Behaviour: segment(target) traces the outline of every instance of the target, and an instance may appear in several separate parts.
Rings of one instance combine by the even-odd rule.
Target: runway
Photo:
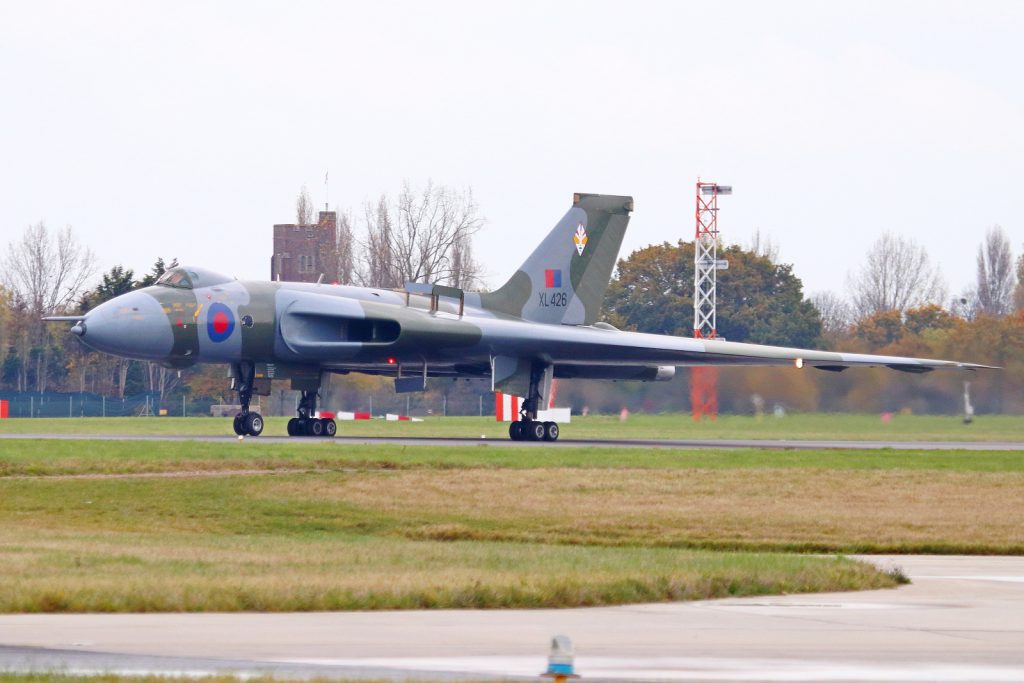
[[[990,441],[890,441],[766,439],[560,439],[555,442],[516,442],[503,438],[385,437],[348,436],[340,434],[334,438],[323,438],[275,436],[247,437],[247,441],[257,443],[292,444],[313,444],[336,443],[340,445],[369,445],[380,444],[442,446],[462,446],[480,444],[502,447],[531,447],[620,448],[624,447],[649,448],[729,449],[742,448],[810,450],[837,449],[875,450],[982,451],[1024,451],[1024,442]],[[0,434],[0,439],[37,439],[115,441],[191,441],[233,443],[239,440],[237,436],[86,434],[20,434]]]
[[[272,614],[0,615],[0,669],[195,675],[227,672],[302,677],[456,680],[521,677],[534,679],[544,667],[549,639],[554,634],[567,634],[575,642],[577,671],[587,680],[682,681],[1024,681],[1024,557],[897,556],[863,558],[886,567],[899,564],[914,583],[894,590],[752,598],[568,610],[440,611]]]

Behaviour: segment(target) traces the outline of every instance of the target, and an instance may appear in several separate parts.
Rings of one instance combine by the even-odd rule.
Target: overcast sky
[[[725,240],[746,245],[756,229],[774,239],[809,291],[841,290],[873,241],[887,229],[926,243],[955,293],[972,283],[976,248],[988,226],[1002,224],[1019,255],[1024,231],[1024,2],[661,3],[649,2],[363,2],[175,2],[0,2],[0,248],[31,223],[68,224],[94,249],[104,270],[119,263],[145,272],[158,255],[210,267],[244,278],[268,278],[272,223],[293,221],[295,196],[304,183],[316,202],[359,209],[368,198],[427,180],[473,189],[488,222],[475,243],[492,287],[508,277],[567,209],[574,191],[633,195],[637,205],[621,255],[650,243],[694,237],[694,183],[698,177],[734,185],[735,195],[723,200],[720,224]],[[330,169],[329,198],[322,181]]]

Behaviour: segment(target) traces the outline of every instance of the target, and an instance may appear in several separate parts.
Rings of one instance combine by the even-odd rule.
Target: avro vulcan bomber
[[[233,421],[239,435],[259,435],[263,429],[263,417],[249,409],[253,394],[268,395],[272,380],[288,380],[301,394],[296,417],[287,424],[291,436],[334,436],[335,421],[317,417],[318,392],[327,373],[361,373],[393,377],[397,392],[423,391],[429,378],[490,378],[493,389],[524,396],[520,419],[511,423],[509,434],[513,440],[557,440],[558,424],[537,421],[537,411],[548,403],[552,378],[660,381],[672,378],[677,367],[711,365],[812,367],[835,371],[854,366],[882,366],[915,374],[936,369],[985,367],[949,361],[809,350],[621,331],[597,319],[634,204],[631,197],[576,193],[570,209],[508,281],[494,292],[469,292],[437,284],[409,283],[403,291],[328,284],[240,281],[199,267],[173,267],[155,285],[119,296],[82,315],[47,318],[75,323],[70,331],[95,350],[181,369],[196,363],[226,363],[242,408]]]

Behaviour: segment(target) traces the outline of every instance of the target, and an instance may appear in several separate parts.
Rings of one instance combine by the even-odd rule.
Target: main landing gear
[[[509,429],[510,439],[514,441],[547,441],[552,442],[557,440],[560,432],[558,424],[552,421],[537,421],[537,409],[550,395],[550,388],[553,375],[553,368],[549,365],[534,363],[531,368],[527,396],[522,405],[520,412],[520,420],[511,422]]]
[[[556,441],[559,436],[559,427],[557,423],[549,421],[541,422],[524,417],[519,421],[515,421],[510,424],[509,431],[510,438],[515,441]]]
[[[317,391],[302,390],[298,408],[298,417],[290,419],[287,425],[287,432],[289,436],[335,437],[337,430],[337,426],[335,420],[328,418],[315,418],[316,411]]]
[[[255,367],[253,363],[244,361],[235,365],[235,374],[241,410],[234,418],[233,424],[234,432],[240,436],[258,436],[262,433],[264,426],[263,418],[259,413],[250,411],[250,405],[253,392],[253,384],[255,372]]]

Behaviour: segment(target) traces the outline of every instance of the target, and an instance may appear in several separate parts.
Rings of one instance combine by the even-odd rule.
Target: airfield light
[[[574,648],[569,637],[559,634],[552,639],[547,669],[541,676],[545,678],[551,678],[557,683],[562,683],[570,678],[580,678],[575,674],[574,661]]]

